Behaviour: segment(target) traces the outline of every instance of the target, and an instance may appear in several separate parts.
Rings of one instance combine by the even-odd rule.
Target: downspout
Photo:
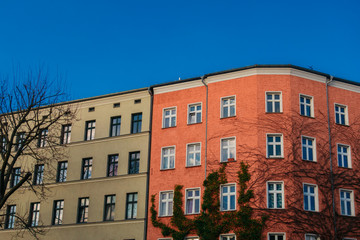
[[[148,219],[148,215],[149,189],[150,169],[151,147],[152,125],[153,105],[153,89],[150,87],[148,87],[148,92],[150,96],[150,110],[149,129],[148,149],[148,156],[146,178],[146,192],[145,211],[145,215],[144,234],[144,240],[148,239],[147,238]]]
[[[206,89],[206,102],[205,125],[205,155],[204,159],[205,163],[205,178],[203,179],[206,179],[207,175],[207,150],[208,128],[208,85],[204,82],[207,76],[206,74],[201,77],[201,80],[204,85]]]
[[[333,81],[333,76],[329,76],[331,77],[328,79],[326,79],[326,90],[327,110],[327,116],[328,126],[329,146],[329,152],[330,168],[330,172],[331,190],[332,200],[333,220],[334,234],[335,234],[334,238],[335,240],[337,235],[336,216],[335,202],[334,191],[335,193],[334,186],[333,165],[332,152],[332,147],[331,128],[330,118],[329,101],[329,95],[328,88],[329,84]]]

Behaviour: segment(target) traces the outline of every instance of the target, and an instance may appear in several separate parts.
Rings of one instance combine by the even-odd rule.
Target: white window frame
[[[236,95],[232,95],[232,96],[221,97],[220,100],[220,114],[221,118],[225,118],[234,117],[236,116]],[[229,99],[233,98],[235,103],[234,104],[230,104],[230,103],[226,106],[228,106],[228,116],[224,116],[223,113],[223,106],[224,108],[223,100]],[[230,109],[233,105],[234,107],[234,115],[230,115]]]
[[[282,91],[265,91],[265,112],[268,113],[283,113],[282,95]],[[273,95],[275,94],[279,94],[280,96],[280,101],[279,99],[280,105],[280,110],[279,112],[271,111],[273,112],[268,111],[267,104],[268,103],[267,96],[269,95]],[[273,111],[275,108],[275,102],[278,102],[274,100],[276,99],[272,99]]]
[[[174,144],[173,146],[169,146],[163,147],[161,149],[161,154],[160,169],[162,170],[175,169],[176,157],[176,147]],[[166,149],[170,149],[173,148],[174,150],[174,165],[171,169],[170,164],[170,157],[173,155],[169,154],[168,157],[168,168],[163,168],[163,160],[164,156],[163,151]]]
[[[335,117],[334,119],[336,124],[343,125],[347,125],[345,126],[349,125],[348,110],[348,106],[346,105],[335,103],[334,104],[334,117]],[[342,114],[341,112],[337,112],[336,109],[336,107],[342,108],[346,108],[345,109],[344,113],[343,113],[345,117],[345,123],[341,123],[340,119],[341,119],[340,117]],[[339,114],[339,119],[340,122],[336,122],[336,115]]]
[[[305,236],[305,240],[307,240],[307,237],[315,237],[315,240],[321,239],[317,236],[319,235],[308,233],[306,233]]]
[[[225,184],[221,184],[220,187],[220,211],[235,211],[237,208],[237,188],[236,183],[229,183]],[[223,209],[222,204],[223,192],[223,188],[225,187],[229,187],[229,189],[228,193],[224,194],[228,196],[228,208],[230,208],[231,202],[230,198],[233,194],[235,197],[235,209]],[[233,193],[230,192],[230,188],[231,186],[235,186],[235,192]]]
[[[234,135],[233,137],[221,138],[220,141],[220,162],[228,162],[228,161],[230,158],[230,151],[231,153],[230,149],[233,148],[234,148],[234,160],[236,160],[236,138]],[[227,159],[223,159],[223,153],[222,155],[223,151],[222,153],[223,147],[223,141],[229,141],[228,144],[229,142],[227,149],[226,147],[227,151],[227,157],[228,155]],[[234,146],[230,146],[230,141],[233,140],[234,140]]]
[[[235,240],[236,240],[236,235],[234,234],[222,234],[219,236],[219,240],[222,240],[222,237],[235,237]]]
[[[303,183],[303,207],[304,211],[317,212],[319,211],[319,203],[318,186],[315,184],[307,183]],[[313,210],[309,209],[305,209],[305,205],[304,198],[305,194],[304,189],[305,185],[314,187],[314,195],[315,209]],[[307,194],[307,195],[311,197],[312,194]],[[310,207],[310,204],[309,205]]]
[[[282,232],[268,232],[267,235],[267,239],[270,240],[270,235],[281,235],[285,238],[283,239],[286,240],[286,233]]]
[[[202,111],[203,107],[202,106],[202,102],[197,102],[199,103],[194,103],[188,104],[188,109],[187,120],[187,124],[194,124],[201,123],[202,121]],[[190,120],[190,114],[193,113],[195,114],[195,122],[191,123]],[[200,114],[200,122],[198,122],[196,121],[197,117],[196,117],[199,112]],[[193,107],[191,106],[195,106],[195,111],[190,111],[190,107]],[[201,106],[201,110],[196,110],[196,106],[197,106],[199,105]]]
[[[284,147],[283,138],[283,134],[279,133],[267,133],[266,136],[266,158],[284,158]],[[281,154],[280,156],[276,155],[274,155],[270,156],[268,152],[268,148],[269,144],[268,139],[269,136],[276,137],[276,136],[280,136],[281,140],[280,145],[281,143]],[[274,154],[276,152],[275,150],[275,146],[278,144],[272,144],[274,148],[274,152],[273,150]]]
[[[302,160],[312,162],[317,162],[317,158],[316,143],[316,138],[308,136],[302,135],[301,138],[301,153]],[[303,139],[305,139],[312,140],[313,144],[312,146],[306,144],[305,146],[307,149],[307,158],[309,158],[308,153],[309,148],[312,148],[313,154],[313,160],[308,159],[304,159],[303,156],[304,152],[303,151],[304,146],[303,143]]]
[[[340,143],[336,144],[337,157],[337,161],[338,167],[347,168],[352,168],[351,153],[351,146],[346,144],[345,144]],[[347,148],[347,149],[348,167],[340,166],[339,163],[339,153],[338,149],[340,145],[341,146]],[[342,151],[342,164],[343,162],[344,164],[343,159],[345,155]]]
[[[170,216],[169,211],[169,203],[172,203],[172,207],[173,207],[173,205],[174,191],[172,190],[168,190],[166,191],[160,191],[159,196],[159,211],[158,215],[159,217],[163,217],[172,216],[173,214],[173,209],[172,209],[172,213]],[[161,215],[161,211],[162,207],[161,209],[162,204],[161,206],[162,201],[161,197],[162,194],[169,194],[172,193],[173,195],[173,197],[170,201],[170,198],[165,198],[167,199],[162,202],[165,202],[166,203],[165,206],[166,204],[165,209],[166,207],[165,215]],[[168,196],[170,195],[166,195]]]
[[[202,166],[201,165],[201,142],[196,142],[194,143],[188,143],[186,147],[186,167]],[[200,147],[200,150],[198,151],[196,151],[196,148],[193,152],[195,158],[194,163],[194,165],[189,165],[189,158],[188,160],[189,154],[189,146],[192,145],[197,145],[197,143]],[[198,165],[196,163],[196,153],[199,153],[200,155],[200,161]]]
[[[303,94],[299,94],[299,112],[301,116],[309,117],[314,118],[314,97],[312,96],[307,95]],[[310,99],[310,104],[306,104],[308,103],[304,102],[303,106],[304,104],[304,109],[305,115],[301,114],[301,106],[302,104],[300,100],[301,98],[302,97],[306,99]],[[307,111],[306,110],[306,106],[310,106],[310,116],[306,115]]]
[[[175,106],[171,107],[168,107],[163,109],[163,113],[162,122],[163,120],[162,128],[167,128],[176,127],[177,125],[177,107]],[[169,119],[169,126],[165,126],[165,121],[168,117]],[[171,125],[172,121],[170,120],[173,118],[175,118],[175,125],[173,126]],[[165,115],[166,110],[167,111],[170,111],[170,115],[168,116]],[[171,113],[172,110],[175,110],[175,114],[174,115],[172,114]]]
[[[186,189],[185,190],[185,214],[188,215],[199,214],[201,210],[201,188],[188,188]],[[187,202],[188,199],[192,199],[194,201],[193,206],[193,211],[194,212],[188,213]],[[198,190],[199,192],[199,196],[196,197],[195,195],[189,198],[188,197],[187,195],[188,191],[196,191]],[[199,212],[195,212],[195,201],[199,200]]]
[[[267,208],[270,209],[284,209],[285,207],[285,206],[284,183],[283,181],[267,181],[266,184],[267,193],[266,197],[267,201]],[[274,206],[273,208],[269,208],[269,184],[280,184],[282,185],[282,189],[281,191],[277,190],[272,190],[272,191],[274,195]],[[276,206],[276,194],[279,194],[277,193],[281,193],[282,197],[282,207],[280,208]]]
[[[355,211],[354,196],[354,192],[353,190],[345,189],[339,189],[340,208],[340,215],[343,216],[355,216]],[[341,192],[349,192],[350,194],[350,201],[351,207],[350,205],[351,209],[349,210],[351,210],[351,214],[350,215],[348,214],[342,214],[342,209],[341,204],[343,200],[341,196]],[[346,201],[348,201],[347,198]],[[346,208],[347,210],[347,207]]]

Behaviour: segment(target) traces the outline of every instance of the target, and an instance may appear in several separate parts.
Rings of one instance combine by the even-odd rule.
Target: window
[[[313,234],[305,234],[305,240],[317,240],[318,239],[317,235]]]
[[[82,168],[81,179],[89,179],[91,178],[92,170],[92,158],[86,158],[82,160]]]
[[[40,203],[38,202],[34,203],[31,203],[30,210],[29,220],[29,224],[31,227],[38,226],[39,224],[39,219]]]
[[[111,117],[110,135],[110,137],[117,136],[121,135],[120,134],[121,122],[121,116],[116,116],[118,117]]]
[[[231,234],[227,235],[220,235],[220,240],[236,240],[236,238],[235,234]]]
[[[196,214],[200,213],[200,188],[196,188],[198,189],[187,189],[186,192],[186,214]]]
[[[266,112],[269,113],[278,113],[282,112],[282,102],[281,93],[277,92],[266,92]]]
[[[62,223],[63,218],[64,200],[56,200],[54,201],[53,212],[53,217],[52,224],[55,225],[61,225]]]
[[[135,219],[137,215],[137,206],[138,194],[136,193],[129,193],[127,194],[126,209],[126,219]]]
[[[338,144],[337,147],[338,165],[339,167],[350,168],[351,168],[351,157],[350,146],[346,145]]]
[[[93,140],[95,137],[95,129],[96,121],[94,120],[90,121],[86,121],[85,136],[84,140],[86,141],[89,140]]]
[[[95,107],[89,107],[88,110],[88,112],[94,112],[95,111]]]
[[[67,125],[63,125],[62,128],[61,140],[61,144],[69,144],[71,139],[71,124],[65,124]]]
[[[108,177],[113,176],[117,176],[118,166],[118,154],[113,154],[115,155],[109,155],[108,158],[108,162],[107,175]]]
[[[188,124],[192,124],[199,123],[202,121],[202,107],[201,103],[197,103],[199,104],[190,104],[188,107]]]
[[[236,209],[236,188],[235,184],[229,184],[227,185],[222,185],[221,188],[221,211],[225,211],[234,210]]]
[[[13,168],[12,174],[11,177],[10,186],[11,188],[15,186],[19,183],[21,174],[21,168],[19,167],[17,168]]]
[[[222,139],[221,140],[221,162],[226,162],[231,159],[234,160],[235,160],[236,156],[235,145],[235,137],[230,138]]]
[[[134,104],[138,104],[141,103],[141,99],[135,99],[134,102]]]
[[[131,133],[137,133],[141,132],[142,118],[142,113],[135,113],[137,114],[132,114],[132,118]]]
[[[166,148],[162,148],[162,153],[161,166],[161,170],[170,169],[176,168],[175,167],[175,147],[164,147]]]
[[[315,140],[314,138],[306,137],[302,136],[302,159],[305,160],[312,161],[316,161],[316,145]]]
[[[340,199],[341,215],[352,216],[354,216],[354,206],[353,195],[353,191],[349,190],[340,190]]]
[[[270,158],[279,158],[283,157],[283,146],[282,135],[280,134],[267,134],[267,157]]]
[[[38,185],[43,183],[44,167],[44,165],[42,164],[39,164],[35,165],[34,177],[33,182],[34,185]]]
[[[335,105],[335,121],[337,124],[346,125],[348,124],[347,111],[347,106],[336,104]]]
[[[48,130],[49,129],[44,129],[40,130],[38,142],[38,147],[43,147],[47,146]]]
[[[19,132],[16,137],[15,151],[22,150],[25,139],[25,132]]]
[[[315,185],[304,184],[303,186],[304,204],[304,210],[311,211],[318,211],[318,207],[317,190],[317,186]]]
[[[175,127],[176,125],[176,109],[175,107],[173,108],[168,108],[163,110],[163,128]]]
[[[8,205],[7,208],[6,212],[5,225],[5,229],[13,229],[15,225],[16,211],[16,205]]]
[[[271,233],[267,236],[270,237],[267,239],[272,240],[285,240],[285,234],[281,233]]]
[[[200,238],[196,236],[192,237],[186,237],[185,240],[200,240]]]
[[[172,216],[173,212],[173,191],[169,191],[165,192],[160,192],[160,203],[159,212],[159,216]]]
[[[78,210],[77,223],[84,223],[88,222],[88,214],[89,202],[89,198],[87,197],[83,198],[79,198],[78,206]]]
[[[139,166],[140,156],[140,152],[130,152],[129,155],[129,165],[128,174],[134,174],[139,173]]]
[[[0,140],[1,142],[0,146],[1,150],[1,152],[5,153],[7,149],[7,140],[5,136],[1,136]]]
[[[187,160],[186,165],[187,167],[194,166],[199,166],[201,163],[201,144],[199,143],[194,143],[192,144],[188,144],[187,147]]]
[[[267,193],[268,199],[268,208],[277,209],[285,208],[284,207],[284,194],[283,183],[281,182],[268,182],[267,186],[268,194]]]
[[[115,208],[116,196],[114,195],[106,195],[105,198],[104,215],[104,221],[113,221],[115,216]]]
[[[233,97],[226,97],[221,99],[221,117],[223,118],[235,116],[236,114],[235,108],[236,104],[235,100],[235,96],[231,96]]]
[[[313,117],[313,98],[309,96],[301,95],[300,96],[300,113],[302,116]]]
[[[57,182],[65,182],[67,177],[67,170],[68,162],[66,161],[61,161],[63,162],[58,162],[57,175]]]
[[[114,103],[113,106],[113,108],[119,108],[120,107],[120,103]]]

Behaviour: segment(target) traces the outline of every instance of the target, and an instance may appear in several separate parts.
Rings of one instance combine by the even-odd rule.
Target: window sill
[[[265,112],[265,114],[283,114],[283,112]]]
[[[192,168],[201,167],[201,163],[200,165],[188,166],[185,167],[187,168]]]
[[[278,156],[280,157],[265,157],[268,159],[284,159],[284,157],[282,156]]]
[[[184,215],[199,215],[200,213],[201,212],[197,213],[184,213]]]
[[[166,171],[171,170],[175,170],[175,168],[169,168],[167,169],[160,169],[160,171]]]
[[[162,127],[162,129],[164,129],[175,128],[177,126],[172,126],[168,127]]]
[[[191,123],[187,123],[187,125],[194,125],[201,124],[203,122],[201,121],[202,122]]]
[[[301,159],[306,162],[317,163],[317,161],[315,160],[311,160]]]
[[[345,124],[337,123],[335,121],[335,124],[339,126],[350,127],[349,124]]]
[[[312,119],[316,119],[315,118],[314,116],[308,116],[300,114],[299,113],[300,116]]]
[[[348,167],[336,166],[342,169],[345,169],[352,170],[352,167]]]
[[[237,162],[235,158],[234,160],[228,161],[222,161],[219,163],[230,163]]]
[[[221,117],[219,118],[222,119],[227,119],[232,118],[236,118],[236,115],[233,116]]]
[[[174,215],[167,215],[159,216],[161,215],[157,216],[160,218],[171,217]]]
[[[229,210],[220,210],[220,212],[232,212],[236,211],[236,209],[233,209]]]

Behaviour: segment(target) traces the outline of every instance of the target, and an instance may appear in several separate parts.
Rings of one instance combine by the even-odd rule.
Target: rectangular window
[[[317,236],[318,235],[312,234],[305,234],[305,240],[317,240],[318,239]]]
[[[279,158],[283,157],[283,146],[282,135],[280,134],[267,134],[267,158]]]
[[[186,214],[196,214],[200,213],[200,188],[195,188],[197,189],[187,189],[186,192]]]
[[[229,97],[221,98],[221,117],[224,118],[228,117],[232,117],[236,115],[236,105],[235,96],[233,96]]]
[[[173,191],[169,191],[165,192],[160,192],[160,201],[159,212],[159,216],[172,216],[173,212]]]
[[[199,123],[202,121],[202,107],[201,103],[196,103],[198,104],[190,104],[188,107],[188,124],[192,124]]]
[[[91,178],[92,170],[92,158],[86,158],[82,160],[82,168],[81,179],[89,179]]]
[[[126,219],[135,219],[137,216],[137,208],[138,194],[136,193],[129,193],[127,194],[126,209]]]
[[[348,125],[348,119],[347,106],[336,104],[335,105],[335,122],[338,124],[344,125]]]
[[[278,113],[282,112],[282,98],[281,93],[277,92],[266,92],[266,112],[269,113]]]
[[[121,116],[117,116],[115,117],[111,117],[110,135],[110,137],[117,136],[121,135],[120,134],[121,122]]]
[[[15,226],[16,210],[16,205],[8,205],[6,211],[5,225],[5,229],[13,229]]]
[[[29,220],[29,224],[31,227],[38,226],[39,224],[39,219],[40,203],[38,202],[34,203],[31,203],[30,210]]]
[[[1,150],[1,152],[5,153],[7,149],[7,141],[6,137],[2,136],[0,138],[1,142],[0,146]]]
[[[131,129],[131,133],[137,133],[141,132],[142,120],[142,113],[135,113],[137,114],[132,114],[132,120]]]
[[[44,165],[42,164],[39,164],[35,165],[34,177],[33,182],[34,185],[38,185],[43,183],[44,169]]]
[[[96,121],[94,120],[90,120],[92,121],[86,121],[85,134],[84,140],[86,141],[91,140],[93,140],[95,137],[95,131]]]
[[[19,183],[21,175],[21,168],[19,167],[17,168],[13,168],[12,174],[11,177],[10,186],[11,188],[15,186]]]
[[[201,145],[202,144],[198,143],[187,144],[187,158],[186,165],[187,167],[194,166],[199,166],[201,163]]]
[[[89,198],[87,197],[83,198],[79,198],[78,206],[78,210],[77,223],[84,223],[88,222],[88,216],[89,202]]]
[[[16,137],[16,140],[15,151],[22,150],[24,144],[25,138],[25,132],[19,132]]]
[[[304,210],[311,211],[318,211],[318,203],[317,190],[317,186],[315,185],[304,184],[303,186],[304,204]]]
[[[312,161],[316,161],[316,144],[315,139],[310,137],[306,137],[302,136],[302,159],[305,160]]]
[[[354,216],[354,204],[353,195],[353,191],[349,190],[340,190],[340,199],[341,215],[352,216]]]
[[[280,209],[284,208],[284,194],[283,183],[281,182],[268,182],[267,186],[268,194],[267,193],[268,199],[268,208],[275,209]]]
[[[62,126],[61,140],[61,144],[69,144],[71,139],[71,124],[67,124]]]
[[[47,146],[48,142],[47,144],[48,133],[48,129],[44,129],[40,130],[38,142],[38,147],[43,147]]]
[[[339,167],[350,168],[351,168],[351,157],[350,146],[347,145],[337,144],[337,149],[338,165]]]
[[[67,174],[67,170],[68,162],[66,161],[61,161],[63,162],[58,162],[57,175],[57,182],[66,182]]]
[[[236,144],[235,137],[233,137],[231,138],[221,139],[221,162],[226,162],[230,160],[235,160],[236,158]]]
[[[106,195],[105,198],[104,215],[104,221],[113,221],[115,216],[115,208],[116,196],[114,195]]]
[[[236,238],[235,234],[230,234],[226,235],[220,235],[220,240],[236,240]]]
[[[301,95],[300,96],[300,113],[302,116],[313,117],[313,98],[309,96]]]
[[[285,234],[281,233],[271,233],[267,236],[270,237],[267,239],[272,240],[285,240]]]
[[[162,152],[161,167],[162,170],[168,169],[172,169],[175,168],[175,147],[164,147],[166,148],[162,148]]]
[[[109,155],[108,158],[108,162],[107,175],[108,177],[113,176],[117,176],[118,168],[118,154],[113,154],[115,155]]]
[[[234,184],[229,184],[227,185],[222,185],[221,188],[221,211],[225,211],[234,210],[236,209],[236,185]]]
[[[63,220],[63,214],[64,204],[64,200],[56,200],[54,201],[53,212],[53,217],[52,224],[55,225],[61,225]]]
[[[134,174],[139,173],[139,168],[140,156],[140,152],[130,152],[129,155],[129,165],[128,174]]]
[[[175,107],[173,108],[168,108],[163,110],[163,128],[175,127],[176,125],[176,109]]]

